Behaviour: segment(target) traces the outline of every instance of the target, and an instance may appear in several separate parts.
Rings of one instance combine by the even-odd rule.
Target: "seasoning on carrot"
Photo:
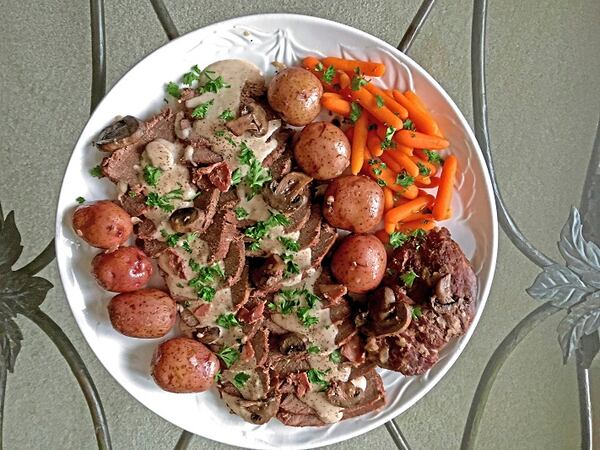
[[[437,171],[437,166],[431,163],[416,156],[411,156],[410,159],[418,166],[419,170],[419,175],[424,176],[422,177],[433,176]]]
[[[352,60],[334,57],[327,57],[323,59],[323,64],[326,66],[332,66],[338,70],[350,72],[355,72],[358,68],[358,72],[364,75],[376,77],[381,77],[385,72],[385,66],[380,63],[368,61]]]
[[[453,187],[457,170],[457,158],[453,155],[451,155],[446,158],[440,178],[440,182],[432,211],[433,215],[436,220],[443,220],[449,218]]]
[[[434,197],[430,195],[426,195],[415,198],[415,199],[404,204],[396,207],[392,209],[385,213],[384,217],[384,221],[388,222],[397,223],[401,221],[410,215],[419,212],[432,201]]]
[[[384,211],[386,211],[393,208],[394,207],[394,203],[393,192],[390,188],[386,187],[383,188],[384,198]]]
[[[365,148],[367,144],[368,126],[368,115],[363,112],[355,123],[355,124],[352,142],[351,157],[351,170],[352,174],[357,175],[360,171],[363,165],[365,152]]]
[[[350,102],[346,100],[338,94],[325,92],[322,96],[321,101],[322,106],[330,111],[345,117],[349,116],[351,111],[351,107]]]
[[[394,113],[397,113],[400,118],[404,120],[408,117],[408,111],[401,105],[397,102],[384,91],[376,86],[371,82],[366,85],[365,88],[374,95],[382,98],[384,105]]]
[[[403,124],[402,120],[385,106],[381,107],[378,106],[375,96],[373,95],[363,87],[361,87],[357,90],[350,90],[349,93],[351,97],[355,100],[377,120],[398,130],[402,128]]]
[[[424,149],[444,149],[449,146],[449,142],[446,140],[438,137],[415,131],[409,130],[401,130],[396,133],[398,142],[403,145],[410,147]]]

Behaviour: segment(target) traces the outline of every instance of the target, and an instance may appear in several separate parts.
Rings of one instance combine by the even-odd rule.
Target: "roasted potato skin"
[[[269,103],[272,109],[277,111],[288,124],[295,126],[303,126],[308,124],[314,120],[321,110],[320,101],[323,92],[323,88],[319,79],[312,73],[302,68],[296,67],[290,67],[279,72],[270,82],[267,94]]]
[[[329,224],[335,227],[357,233],[367,233],[373,230],[382,220],[384,209],[384,197],[383,192],[379,185],[372,179],[361,175],[348,175],[334,179],[328,186],[324,198],[323,215]]]
[[[122,208],[111,201],[107,200],[104,200],[82,205],[75,210],[72,221],[74,230],[78,236],[79,236],[90,245],[98,248],[107,249],[115,248],[125,243],[133,232],[133,227],[130,215]]]
[[[187,337],[176,337],[160,344],[155,351],[152,361],[151,373],[156,383],[164,390],[176,393],[193,393],[206,391],[213,385],[215,376],[220,367],[220,363],[216,355],[209,350],[206,346],[199,342]]]
[[[367,234],[354,234],[345,238],[333,254],[331,262],[331,270],[335,278],[346,286],[348,290],[353,293],[364,293],[374,289],[378,286],[384,277],[387,261],[387,254],[384,246],[378,238],[373,235]]]
[[[143,288],[149,280],[153,272],[152,261],[143,251],[136,247],[120,247],[114,251],[107,253],[101,253],[95,256],[92,261],[92,273],[101,287],[109,291],[116,292],[130,292]]]
[[[351,146],[348,139],[341,129],[328,122],[315,122],[308,125],[301,131],[298,139],[294,147],[294,156],[297,163],[306,174],[318,180],[329,180],[340,176],[348,166],[350,161]]]
[[[126,336],[138,338],[159,338],[167,334],[175,324],[177,315],[176,302],[166,293],[157,289],[142,289],[137,291],[122,293],[114,296],[109,303],[108,310],[111,323],[115,329]]]

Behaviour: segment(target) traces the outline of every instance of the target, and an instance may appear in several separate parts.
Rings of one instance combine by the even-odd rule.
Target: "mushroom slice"
[[[295,333],[289,333],[281,339],[279,345],[279,349],[282,354],[287,355],[304,351],[306,348],[306,344],[303,338],[299,335]]]
[[[142,137],[146,129],[145,124],[141,122],[135,117],[128,115],[112,123],[101,131],[95,144],[100,150],[110,152],[135,143]]]
[[[268,122],[266,112],[260,105],[253,101],[249,101],[243,108],[241,112],[243,114],[238,118],[227,122],[226,126],[231,132],[237,136],[239,136],[246,132],[250,132],[252,135],[259,136],[264,136],[268,130]]]
[[[406,330],[411,322],[411,315],[412,309],[410,305],[412,302],[406,295],[404,289],[400,288],[383,287],[377,290],[374,295],[375,298],[371,299],[369,303],[369,321],[367,328],[370,335],[379,337],[396,335]]]
[[[336,406],[344,408],[349,408],[358,405],[362,401],[365,394],[365,389],[361,389],[360,383],[350,381],[344,382],[337,380],[332,382],[326,393],[328,399],[330,403]]]
[[[198,340],[204,344],[212,344],[216,343],[219,339],[221,335],[221,330],[217,327],[202,327],[197,330],[196,336]]]
[[[174,231],[181,233],[197,231],[202,229],[206,218],[204,212],[194,207],[187,207],[175,210],[171,215],[169,219],[169,222]]]
[[[273,254],[263,260],[265,261],[260,266],[253,269],[251,275],[252,280],[258,289],[269,290],[276,288],[281,282],[285,268],[285,264],[282,258],[279,255]]]
[[[278,182],[272,181],[263,191],[263,196],[268,204],[272,207],[282,212],[289,212],[294,211],[303,206],[308,202],[309,193],[307,188],[312,178],[300,172],[290,172]]]

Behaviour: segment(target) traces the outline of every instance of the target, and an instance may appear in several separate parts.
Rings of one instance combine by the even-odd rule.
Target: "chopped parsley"
[[[322,62],[318,62],[315,66],[314,70],[317,72],[322,72],[324,70],[324,66],[323,66]]]
[[[244,235],[255,241],[250,244],[250,250],[256,250],[260,248],[260,240],[265,237],[270,230],[278,225],[285,226],[289,225],[290,222],[288,218],[282,214],[278,213],[279,214],[272,214],[266,221],[259,221],[244,230]]]
[[[208,101],[200,104],[192,111],[191,115],[193,118],[200,119],[204,119],[207,113],[210,106],[214,103],[214,99],[212,99]]]
[[[428,159],[428,161],[436,165],[441,165],[443,164],[443,160],[440,155],[439,152],[433,151],[426,149],[422,150],[426,155]]]
[[[173,190],[162,196],[155,192],[149,193],[146,200],[146,205],[153,207],[157,207],[167,212],[171,212],[174,210],[174,206],[170,202],[171,200],[183,198],[183,191],[181,187],[177,189]]]
[[[307,352],[311,354],[316,354],[320,353],[320,349],[318,346],[312,345],[308,347]]]
[[[165,229],[161,229],[160,233],[166,240],[167,245],[170,247],[176,247],[179,240],[183,235],[182,233],[177,233],[169,234],[167,230]]]
[[[310,383],[320,386],[320,390],[323,391],[329,387],[329,383],[325,379],[326,372],[316,369],[311,369],[306,373]]]
[[[397,232],[395,231],[390,234],[389,243],[392,248],[397,248],[401,246],[408,241],[409,237],[409,236],[401,232]]]
[[[329,356],[329,360],[334,363],[340,363],[342,359],[342,356],[339,350],[337,348],[336,350],[332,352]]]
[[[81,196],[80,196],[76,198],[76,202],[79,204],[83,204],[85,202],[85,198]]]
[[[404,273],[400,275],[400,279],[408,288],[412,287],[415,280],[418,276],[414,271],[410,270],[410,271]]]
[[[360,117],[362,113],[362,109],[360,105],[356,102],[351,102],[350,107],[350,113],[349,117],[352,122],[355,123]]]
[[[294,262],[293,257],[294,256],[286,253],[282,255],[282,257],[286,265],[285,264],[284,274],[284,278],[288,278],[292,276],[292,275],[299,274],[300,272],[300,268],[298,264]]]
[[[381,108],[385,106],[385,102],[382,96],[378,95],[375,96],[376,100],[376,104],[378,108]]]
[[[237,219],[241,220],[249,216],[249,213],[242,207],[236,207],[234,211]]]
[[[384,140],[381,143],[381,148],[385,150],[386,149],[394,146],[392,140],[393,136],[396,131],[395,127],[389,126],[386,129],[385,136]]]
[[[316,317],[309,314],[311,307],[309,306],[305,306],[303,307],[299,307],[296,314],[298,319],[302,323],[304,327],[308,328],[318,323],[319,319]]]
[[[198,93],[204,93],[208,92],[217,93],[221,89],[225,88],[229,88],[232,86],[228,84],[227,85],[221,75],[215,78],[211,78],[209,74],[210,72],[204,71],[204,74],[208,80],[202,87],[198,88]]]
[[[235,116],[231,110],[227,109],[226,109],[217,117],[225,121],[229,121],[234,119],[235,117]]]
[[[219,315],[216,321],[216,324],[222,327],[227,329],[231,328],[235,326],[240,326],[240,324],[236,318],[234,314],[230,313],[228,314],[223,314]]]
[[[182,76],[182,83],[186,85],[190,86],[195,82],[193,81],[198,81],[200,76],[203,72],[199,69],[198,65],[194,65],[191,69],[191,71],[186,73]]]
[[[403,170],[397,175],[395,183],[396,184],[406,188],[410,186],[414,183],[414,177],[410,176],[407,172]]]
[[[137,193],[133,191],[129,190],[131,191],[128,191],[128,196],[133,198],[137,197]]]
[[[246,175],[245,180],[246,184],[251,188],[250,198],[257,194],[262,188],[265,183],[272,180],[271,174],[269,169],[263,167],[261,163],[257,159],[253,159],[250,164],[249,169]]]
[[[304,296],[307,302],[308,306],[312,307],[311,308],[315,306],[316,302],[321,300],[320,297],[312,293],[307,290],[303,290],[302,293]]]
[[[156,186],[161,175],[163,171],[159,168],[150,165],[144,166],[143,173],[144,179],[149,185],[154,187]]]
[[[373,173],[378,176],[380,176],[382,174],[382,170],[381,166],[380,166],[373,168]]]
[[[241,389],[250,378],[250,375],[247,374],[243,372],[240,372],[235,375],[233,379],[233,384],[234,384],[236,388]]]
[[[353,91],[357,91],[363,86],[369,83],[368,82],[368,81],[362,76],[358,75],[353,77],[351,81],[351,88]]]
[[[323,81],[327,83],[331,83],[333,80],[335,76],[335,69],[333,66],[329,66],[323,73],[323,78],[322,76]]]
[[[417,165],[419,169],[419,173],[420,175],[425,177],[429,175],[430,175],[431,171],[430,169],[426,167],[423,163],[419,162],[417,162]]]
[[[298,241],[284,236],[279,236],[278,239],[286,250],[294,252],[299,252],[300,248]]]
[[[186,252],[191,253],[192,251],[191,244],[196,238],[198,234],[197,232],[191,232],[193,233],[188,233],[186,237],[182,243],[181,246]]]
[[[248,165],[252,162],[252,160],[256,159],[253,151],[247,146],[246,142],[241,142],[240,145],[240,153],[238,157],[239,161],[243,164]]]
[[[297,298],[297,291],[293,290],[283,290],[279,292],[280,301],[277,303],[270,303],[268,306],[270,310],[286,315],[290,314],[296,306],[298,306],[299,302]]]
[[[231,180],[231,184],[234,186],[238,185],[242,180],[242,177],[241,170],[238,168],[232,172]]]
[[[421,307],[417,306],[413,306],[411,312],[412,320],[417,320],[423,315]]]
[[[102,178],[103,176],[101,169],[102,168],[98,165],[94,167],[90,170],[91,177],[92,176],[98,178]]]
[[[409,119],[406,119],[403,124],[403,129],[408,130],[414,131],[415,130],[415,126],[413,122]]]
[[[214,135],[218,137],[223,137],[225,134],[225,130],[215,130]]]
[[[238,360],[240,356],[239,352],[235,349],[231,347],[224,347],[221,351],[217,352],[217,356],[221,358],[225,364],[228,369]]]
[[[215,383],[219,383],[221,381],[222,377],[222,372],[220,370],[215,374],[214,379]]]
[[[180,98],[181,96],[181,92],[179,86],[176,84],[178,83],[170,82],[166,85],[166,90],[167,94],[168,94],[175,98]]]
[[[426,231],[420,228],[416,229],[410,235],[418,239],[421,239],[425,237],[427,233],[426,232]]]
[[[209,266],[202,266],[192,259],[190,259],[189,264],[190,268],[197,274],[194,278],[188,281],[188,285],[196,291],[197,297],[207,302],[211,302],[214,298],[216,292],[215,288],[211,286],[217,277],[225,278],[225,274],[219,264],[215,263]]]

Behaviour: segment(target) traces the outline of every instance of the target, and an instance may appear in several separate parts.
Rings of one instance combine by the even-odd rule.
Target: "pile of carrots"
[[[384,229],[376,234],[386,243],[391,233],[396,232],[409,233],[419,229],[426,231],[433,229],[438,221],[450,219],[453,187],[457,172],[457,161],[455,155],[446,155],[443,161],[438,152],[448,148],[449,143],[425,105],[415,92],[379,87],[373,82],[373,78],[381,77],[385,72],[385,65],[376,62],[353,60],[334,57],[317,58],[310,56],[303,59],[302,66],[316,75],[323,82],[324,92],[321,101],[322,106],[331,112],[349,119],[353,124],[344,130],[351,143],[351,172],[356,175],[360,173],[370,176],[383,188],[385,202]],[[434,195],[428,192],[432,188],[438,188]]]

